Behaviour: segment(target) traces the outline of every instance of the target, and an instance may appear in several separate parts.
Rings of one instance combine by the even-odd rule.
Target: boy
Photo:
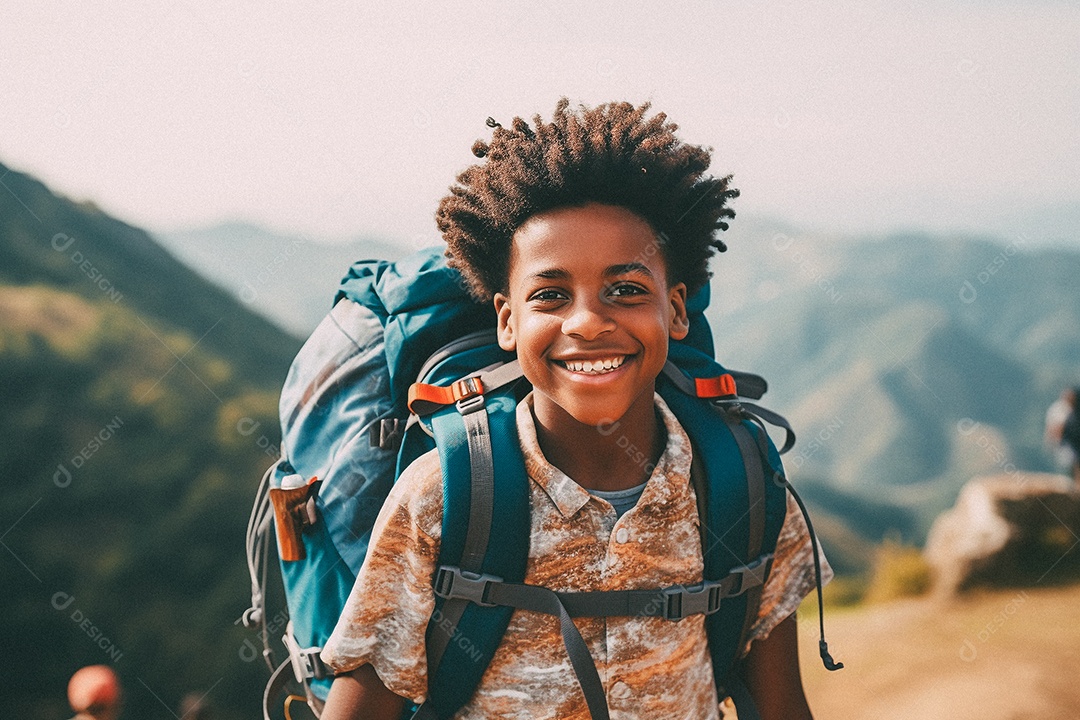
[[[517,407],[517,427],[530,478],[531,536],[526,582],[561,591],[655,588],[702,581],[702,555],[694,493],[689,481],[691,450],[687,436],[653,388],[667,357],[669,339],[682,339],[689,331],[685,298],[708,281],[715,228],[727,228],[729,180],[703,176],[710,159],[706,149],[681,143],[662,113],[646,119],[648,107],[617,103],[572,112],[564,98],[549,124],[536,117],[533,128],[517,117],[511,129],[496,126],[491,144],[477,143],[473,153],[487,161],[465,170],[436,214],[452,264],[460,270],[475,296],[494,303],[500,346],[516,355],[533,390]],[[434,605],[432,585],[441,535],[442,493],[439,459],[434,451],[416,460],[402,475],[382,509],[364,566],[322,658],[337,674],[322,718],[399,718],[405,700],[421,702],[427,693],[424,636]],[[583,617],[575,621],[598,669],[612,718],[717,718],[719,710],[702,614],[675,622],[653,617]],[[813,585],[811,549],[804,523],[791,499],[744,663],[745,682],[764,720],[810,718],[798,671],[794,609]],[[588,710],[553,617],[517,610],[475,694],[455,717],[589,718]]]

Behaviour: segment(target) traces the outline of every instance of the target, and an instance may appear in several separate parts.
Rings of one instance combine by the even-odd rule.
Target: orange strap
[[[737,396],[736,382],[731,374],[724,374],[720,376],[709,378],[695,378],[695,391],[698,398],[711,398],[731,396]]]
[[[455,382],[448,386],[440,386],[423,383],[415,383],[411,385],[409,391],[408,406],[411,412],[421,415],[432,412],[437,409],[483,393],[483,385],[479,378],[469,377]]]

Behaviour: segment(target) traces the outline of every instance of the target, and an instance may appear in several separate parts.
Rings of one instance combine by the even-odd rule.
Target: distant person
[[[119,680],[114,671],[106,665],[94,665],[81,668],[75,672],[69,681],[67,693],[70,706],[76,714],[71,720],[115,720],[119,717],[122,698]]]
[[[1072,462],[1072,473],[1075,485],[1080,488],[1080,410],[1077,406],[1077,399],[1080,395],[1080,387],[1074,387],[1068,392],[1072,399],[1071,411],[1063,424],[1061,436],[1061,444],[1070,450]]]
[[[1077,395],[1077,388],[1065,388],[1059,397],[1048,409],[1046,415],[1044,440],[1047,447],[1054,455],[1055,463],[1059,471],[1076,473],[1077,451],[1078,443],[1071,443],[1067,441],[1064,434],[1065,426],[1070,417],[1075,417],[1075,407]]]

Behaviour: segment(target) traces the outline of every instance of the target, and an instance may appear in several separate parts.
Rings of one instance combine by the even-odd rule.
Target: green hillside
[[[185,692],[206,692],[220,719],[255,717],[266,668],[248,650],[252,635],[235,624],[248,588],[242,546],[246,516],[261,470],[276,457],[276,395],[298,343],[177,262],[142,231],[54,195],[34,180],[8,171],[0,199],[0,474],[5,500],[0,509],[5,590],[0,600],[0,634],[11,661],[3,694],[9,716],[32,719],[66,717],[65,687],[68,676],[82,664],[109,663],[119,672],[126,690],[125,718],[170,718]]]

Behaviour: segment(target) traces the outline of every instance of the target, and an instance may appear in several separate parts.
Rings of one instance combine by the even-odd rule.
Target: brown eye
[[[609,288],[609,295],[613,297],[629,297],[647,294],[647,290],[637,285],[628,283],[620,283]]]
[[[534,294],[529,298],[533,301],[548,302],[553,302],[565,299],[566,297],[562,292],[551,289],[545,289]]]

